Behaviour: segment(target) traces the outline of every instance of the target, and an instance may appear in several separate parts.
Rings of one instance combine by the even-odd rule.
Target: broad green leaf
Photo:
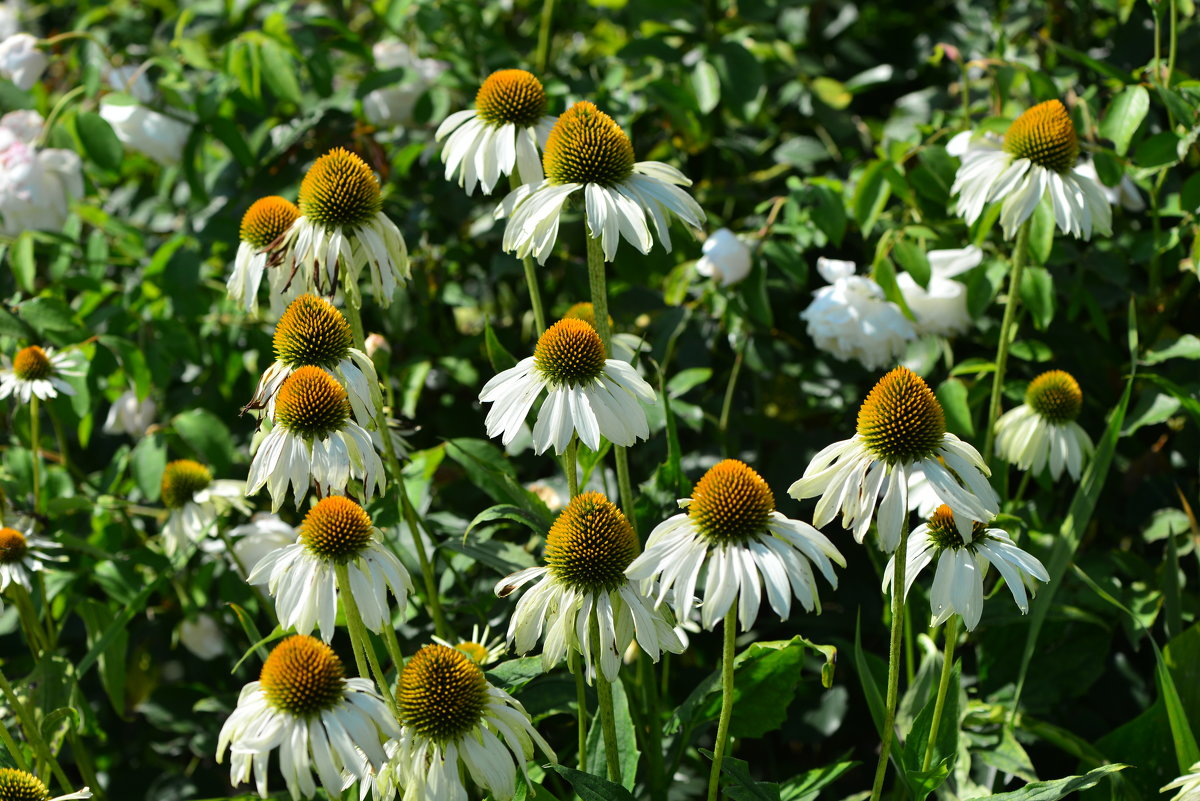
[[[1123,156],[1127,153],[1134,134],[1148,112],[1150,103],[1149,92],[1141,85],[1131,85],[1125,87],[1113,100],[1099,128],[1101,136],[1113,140],[1115,152]]]
[[[1094,786],[1107,777],[1129,766],[1124,764],[1110,764],[1096,768],[1081,776],[1073,776],[1049,781],[1031,782],[1020,790],[981,797],[970,801],[1045,801],[1056,801],[1070,794],[1084,790]]]
[[[1200,358],[1200,338],[1192,334],[1184,334],[1155,350],[1149,351],[1142,357],[1142,363],[1148,365],[1157,364],[1175,358],[1182,358],[1195,360]]]
[[[161,433],[156,431],[153,435],[143,437],[137,444],[132,452],[130,464],[134,479],[145,500],[150,503],[158,502],[160,495],[162,477],[167,460],[167,449]]]
[[[300,105],[305,101],[297,77],[298,65],[288,52],[278,42],[264,37],[260,43],[263,68],[263,77],[271,90],[279,99]]]
[[[637,773],[637,766],[641,753],[638,747],[636,731],[630,711],[629,701],[622,682],[618,680],[611,685],[613,700],[617,746],[623,786],[628,790],[633,790]],[[595,769],[607,764],[607,755],[600,718],[597,713],[593,718],[587,737],[588,763]]]
[[[518,506],[505,504],[498,504],[482,511],[475,517],[464,531],[463,536],[464,543],[476,527],[506,521],[519,523],[537,534],[544,536],[549,529],[552,523],[549,517],[543,517]]]
[[[1051,256],[1056,229],[1056,223],[1052,206],[1049,198],[1044,198],[1037,205],[1030,220],[1030,232],[1027,249],[1028,255],[1034,265],[1045,265]]]
[[[78,327],[73,312],[69,306],[57,298],[44,296],[32,299],[20,305],[18,309],[19,314],[31,327],[40,332],[57,332],[73,330]]]
[[[937,387],[936,395],[944,410],[948,429],[953,433],[960,436],[970,438],[974,436],[975,431],[971,415],[967,388],[965,383],[956,378],[949,378]]]
[[[914,242],[906,237],[901,237],[895,242],[893,251],[896,261],[909,273],[919,286],[927,289],[931,274],[931,269],[929,261],[924,249]]]
[[[781,801],[814,801],[822,789],[835,781],[851,769],[861,763],[853,761],[841,761],[819,768],[807,771],[790,779],[780,787],[780,793]]]
[[[709,61],[701,60],[696,64],[691,77],[691,82],[698,106],[701,112],[707,114],[711,112],[719,105],[721,96],[721,84],[717,70]]]
[[[583,772],[561,765],[555,764],[550,767],[565,778],[571,785],[583,801],[634,801],[633,795],[624,787],[592,774]]]
[[[1049,271],[1042,267],[1030,266],[1025,268],[1021,281],[1020,292],[1021,301],[1029,310],[1035,326],[1038,330],[1045,330],[1054,318],[1055,310],[1055,296],[1053,279]]]
[[[215,474],[222,474],[228,472],[235,458],[235,448],[232,436],[223,420],[207,409],[195,408],[178,414],[173,421],[174,430],[200,458],[210,466]]]
[[[76,130],[88,156],[101,168],[114,171],[120,168],[124,154],[124,148],[107,121],[95,112],[86,111],[80,113],[75,120]]]
[[[854,192],[852,206],[855,218],[864,237],[869,235],[892,192],[884,172],[891,167],[886,161],[875,160],[871,162],[860,176]]]
[[[737,801],[781,801],[780,786],[774,783],[756,781],[749,775],[749,766],[746,761],[725,755],[722,760],[721,773],[724,778],[723,786],[728,797]],[[700,749],[701,753],[711,760],[715,755],[707,749]]]
[[[815,95],[825,104],[835,109],[844,109],[849,106],[853,99],[852,95],[841,82],[829,77],[817,77],[812,82],[812,89]]]
[[[492,367],[497,373],[515,366],[517,359],[499,342],[489,321],[485,321],[485,348],[487,357]]]

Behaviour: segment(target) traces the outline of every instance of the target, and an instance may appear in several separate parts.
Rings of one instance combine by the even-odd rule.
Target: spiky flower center
[[[336,148],[317,159],[302,181],[299,196],[299,209],[305,217],[327,228],[356,227],[367,223],[380,211],[382,202],[378,180],[368,165],[358,156],[342,148]]]
[[[164,504],[168,509],[179,509],[194,498],[195,494],[207,488],[212,483],[212,475],[208,468],[194,460],[185,459],[169,462],[164,469],[161,482],[161,497]]]
[[[548,533],[545,551],[545,562],[553,575],[565,583],[585,591],[605,591],[614,589],[625,583],[624,571],[636,556],[638,545],[636,535],[623,513],[601,493],[587,492],[574,497],[559,515]]]
[[[596,327],[596,316],[593,304],[589,302],[580,302],[571,306],[563,316],[564,319],[577,319],[585,321],[594,328]],[[612,316],[608,314],[608,321],[610,331],[614,326],[614,322]]]
[[[302,524],[299,533],[300,539],[311,552],[329,561],[344,561],[360,552],[371,542],[373,533],[372,520],[362,507],[345,497],[331,495],[321,500],[309,511]]]
[[[1059,100],[1055,99],[1038,104],[1025,111],[1011,124],[1004,137],[1004,150],[1018,158],[1025,158],[1038,165],[1062,174],[1077,163],[1080,148],[1074,125],[1065,107]]]
[[[710,468],[696,485],[687,513],[704,537],[712,544],[719,545],[748,542],[766,530],[769,515],[776,508],[773,492],[758,473],[743,462],[733,459],[726,459]]]
[[[295,635],[284,640],[272,650],[261,670],[260,682],[269,703],[276,709],[298,717],[308,717],[332,708],[341,700],[345,685],[344,668],[339,658],[329,646],[308,635]]]
[[[582,320],[574,318],[564,318],[547,329],[539,338],[534,355],[535,365],[539,372],[554,386],[564,385],[575,386],[593,381],[602,374],[607,356],[603,343],[593,326]]]
[[[531,73],[518,69],[505,69],[494,72],[486,78],[478,90],[475,100],[477,114],[480,119],[494,127],[510,124],[522,127],[532,127],[546,115],[547,99],[542,83]]]
[[[300,215],[300,210],[291,202],[281,196],[266,196],[254,202],[245,213],[241,222],[240,239],[259,250],[264,250],[282,236]]]
[[[972,541],[970,545],[966,544],[958,530],[953,513],[948,505],[943,504],[938,507],[928,520],[930,538],[939,550],[951,549],[956,550],[966,548],[973,551],[973,545],[986,537],[986,528],[980,521],[973,521],[972,528]]]
[[[1063,370],[1053,370],[1041,374],[1029,384],[1026,394],[1026,403],[1042,418],[1054,424],[1062,424],[1076,420],[1081,410],[1083,397],[1080,386],[1073,376]]]
[[[52,365],[50,359],[41,347],[34,345],[22,349],[15,355],[13,363],[13,371],[17,378],[24,381],[42,380],[48,378],[52,372]]]
[[[341,429],[350,416],[350,403],[346,392],[339,382],[322,369],[312,366],[305,366],[299,368],[288,377],[280,387],[276,396],[276,421],[289,430],[304,436],[325,439],[333,432]]]
[[[859,410],[857,421],[857,430],[864,443],[874,456],[888,463],[912,463],[932,456],[946,431],[944,413],[940,403],[923,379],[907,368],[898,367],[883,377],[869,393]]]
[[[459,650],[438,644],[431,644],[422,648],[407,662],[399,678],[397,698],[403,724],[422,736],[438,742],[455,740],[479,725],[487,704],[488,688],[487,681],[478,665]]]
[[[50,797],[46,786],[35,776],[25,771],[12,768],[0,768],[0,801],[46,801]]]
[[[346,356],[353,342],[351,327],[342,313],[326,300],[306,293],[298,297],[290,303],[278,322],[274,336],[274,348],[278,360],[291,367],[314,365],[332,369]]]
[[[543,157],[545,173],[552,184],[576,183],[594,183],[604,186],[612,186],[622,181],[631,174],[634,163],[634,152],[629,138],[611,117],[589,102],[583,101],[576,104],[560,116],[549,134]]]
[[[0,564],[19,562],[24,557],[27,551],[27,543],[24,535],[20,532],[10,528],[1,528],[0,533]]]

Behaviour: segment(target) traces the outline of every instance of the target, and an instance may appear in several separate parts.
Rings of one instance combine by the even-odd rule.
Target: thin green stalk
[[[397,468],[394,474],[399,484],[399,493],[401,497],[402,513],[411,531],[415,550],[423,577],[426,593],[426,602],[434,622],[437,635],[444,639],[450,638],[450,632],[441,603],[432,564],[426,552],[421,527],[414,508],[408,496],[403,473]]]
[[[0,690],[7,700],[11,708],[16,714],[27,740],[32,746],[39,759],[48,766],[61,786],[69,792],[74,788],[44,739],[34,717],[29,709],[20,699],[2,671],[0,669]]]
[[[552,20],[555,0],[543,0],[540,18],[535,64],[539,74],[544,74],[548,66],[549,54],[549,48],[552,26]]]
[[[539,288],[535,264],[532,257],[526,256],[522,261],[524,273],[536,326],[536,339],[547,329],[545,313]],[[510,188],[515,191],[521,184],[515,169],[509,176]],[[546,11],[544,6],[543,13],[543,25],[547,24]],[[542,53],[542,43],[539,38],[539,59]],[[553,7],[553,0],[546,0],[547,6]],[[544,65],[539,65],[539,71],[544,71]]]
[[[1177,54],[1177,4],[1176,0],[1169,0],[1169,27],[1168,60],[1165,81],[1166,88],[1170,88]]]
[[[619,749],[616,735],[615,708],[611,683],[607,679],[597,665],[595,680],[598,702],[598,710],[604,742],[607,767],[607,776],[610,781],[618,784],[622,783]],[[598,621],[593,615],[590,634],[594,654],[600,654],[601,650]]]
[[[635,510],[636,497],[634,492],[629,470],[627,448],[615,445],[614,450],[620,500],[627,519],[636,536],[638,525],[637,524]]]
[[[876,769],[870,801],[879,801],[881,795],[891,748],[895,735],[895,718],[899,692],[899,678],[905,605],[904,600],[905,572],[907,557],[908,523],[906,516],[902,527],[900,542],[894,556],[894,572],[891,587],[891,631],[885,717],[880,753]]]
[[[393,626],[390,622],[384,626],[383,639],[390,658],[398,676],[404,665],[404,658]]]
[[[580,493],[578,470],[578,442],[577,437],[572,436],[564,455],[564,470],[566,474],[570,497],[574,498]]]
[[[35,514],[41,512],[40,503],[40,418],[39,399],[36,395],[32,395],[30,401],[30,442],[32,462],[33,506]]]
[[[373,647],[351,587],[347,564],[343,563],[336,563],[335,570],[339,597],[343,603],[347,623],[352,640],[356,640],[367,659],[368,663],[382,694],[399,721],[400,715],[391,688]],[[358,664],[360,676],[366,677],[361,661]],[[356,661],[359,653],[356,648]]]
[[[360,300],[356,297],[356,293],[345,293],[346,300],[347,318],[351,327],[355,348],[365,351],[365,330],[362,322]]]
[[[568,667],[574,678],[576,687],[578,752],[577,761],[578,768],[582,773],[587,771],[587,748],[588,712],[586,694],[586,688],[583,671],[579,663],[579,654],[573,650],[568,651]]]
[[[722,685],[722,702],[708,787],[707,801],[716,801],[718,796],[719,780],[724,757],[726,753],[734,699],[734,665],[738,603],[736,598],[724,618],[721,687]]]
[[[365,658],[365,646],[360,635],[358,627],[351,622],[351,615],[349,611],[349,601],[346,605],[346,616],[357,672],[360,677],[366,678],[370,677],[370,668]],[[348,576],[343,581],[344,565],[339,565],[336,569],[336,576],[339,595],[347,599],[350,595]]]
[[[38,619],[32,600],[32,596],[22,585],[14,585],[11,596],[18,611],[19,618],[25,630],[27,640],[35,659],[49,648],[49,639]]]
[[[944,627],[943,662],[930,729],[922,764],[922,772],[929,771],[935,745],[940,726],[954,661],[954,652],[958,635],[958,624],[959,616],[954,613],[946,623]]]
[[[1025,263],[1031,224],[1031,219],[1025,221],[1019,228],[1011,259],[1011,273],[1008,296],[1000,329],[993,384],[989,403],[984,453],[984,461],[990,463],[993,453],[995,424],[1000,414],[1002,393],[1008,357],[1010,340],[1014,333],[1013,329],[1016,322],[1016,313],[1019,307],[1021,281]]]
[[[647,754],[649,777],[649,793],[652,801],[661,801],[666,798],[663,765],[661,715],[657,685],[650,657],[639,649],[638,658],[638,684],[642,694],[643,704],[643,720],[646,739],[644,747]]]
[[[727,435],[729,418],[736,386],[744,359],[744,354],[749,340],[748,336],[743,338],[737,349],[733,366],[728,381],[719,418],[719,434],[721,439],[723,452],[727,457],[728,449]]]
[[[5,725],[0,724],[0,741],[11,756],[18,769],[28,772],[29,768],[22,752],[19,748]]]

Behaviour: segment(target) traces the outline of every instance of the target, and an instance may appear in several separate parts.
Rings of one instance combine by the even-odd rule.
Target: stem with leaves
[[[342,600],[349,632],[355,644],[355,653],[360,675],[366,677],[367,673],[363,671],[359,650],[365,655],[376,683],[396,718],[400,719],[399,710],[397,706],[388,681],[373,647],[352,589],[347,564],[340,562],[335,565],[335,572],[339,597]]]

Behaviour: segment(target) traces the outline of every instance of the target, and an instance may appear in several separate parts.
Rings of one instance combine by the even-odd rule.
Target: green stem
[[[611,332],[608,309],[605,266],[601,241],[600,237],[592,237],[586,229],[585,223],[585,237],[587,246],[588,271],[590,292],[596,324],[596,330],[604,346],[607,355],[611,353]]]
[[[987,426],[985,436],[984,461],[990,463],[993,453],[995,424],[1000,414],[1002,393],[1008,357],[1010,340],[1013,336],[1016,316],[1020,301],[1020,290],[1030,232],[1031,219],[1023,223],[1019,228],[1011,259],[1011,273],[1008,296],[1001,325],[992,387],[988,410]]]
[[[604,741],[607,767],[607,776],[610,782],[622,784],[621,768],[615,721],[615,709],[611,684],[597,664],[595,681],[598,699],[598,709]],[[599,655],[601,651],[598,620],[593,616],[591,623],[591,637],[594,654]]]
[[[545,313],[538,284],[536,268],[532,257],[528,256],[522,259],[524,273],[536,326],[536,340],[547,328]],[[521,180],[515,170],[509,175],[510,188],[515,191],[521,184]],[[543,13],[543,24],[548,24],[547,13],[544,6]],[[542,52],[542,43],[539,38],[539,59]],[[552,7],[554,0],[546,0],[547,5]],[[545,70],[544,64],[538,67],[540,73]]]
[[[922,766],[922,772],[929,771],[940,725],[954,660],[953,656],[958,634],[958,624],[959,616],[954,613],[946,623],[944,627],[943,662],[928,739],[925,750]]]
[[[5,725],[0,724],[0,741],[11,756],[18,769],[29,772],[28,764],[25,760],[24,756]]]
[[[48,765],[59,783],[69,793],[72,789],[72,784],[68,778],[42,736],[36,721],[28,707],[22,702],[1,669],[0,672],[0,690],[8,701],[11,708],[16,714],[28,742],[32,745],[40,760]]]
[[[366,656],[368,663],[382,694],[398,720],[400,719],[399,711],[392,693],[390,685],[379,662],[352,590],[347,565],[343,563],[336,563],[335,570],[339,595],[343,603],[347,623],[352,639],[357,641],[356,658],[360,675],[366,677],[358,652],[358,646]]]
[[[345,293],[346,301],[345,308],[348,310],[346,316],[351,327],[355,348],[365,352],[365,331],[361,317],[361,308],[359,304],[355,293]]]
[[[628,448],[621,446],[614,446],[618,487],[621,503],[627,519],[636,536],[638,527],[635,512],[636,498],[634,494],[628,463]]]
[[[727,385],[722,405],[718,426],[724,454],[728,455],[727,435],[729,418],[736,386],[744,359],[744,354],[750,337],[744,337],[738,347]]]
[[[662,733],[660,708],[657,684],[651,659],[645,652],[638,650],[638,681],[643,697],[643,722],[646,741],[644,747],[647,753],[649,774],[649,791],[652,801],[662,801],[666,796],[664,783],[666,778],[663,773]]]
[[[580,493],[578,471],[578,437],[572,436],[564,455],[564,470],[566,474],[570,497],[574,498]]]
[[[402,513],[411,533],[414,547],[422,574],[426,592],[426,601],[435,626],[435,631],[439,637],[447,640],[450,636],[450,630],[444,614],[432,565],[426,551],[421,527],[414,507],[409,499],[403,474],[397,465],[394,474],[399,485],[399,493],[401,497]],[[391,461],[395,464],[395,456],[391,455]]]
[[[880,753],[876,769],[870,801],[879,801],[881,794],[892,743],[895,736],[895,718],[899,692],[899,680],[902,636],[905,609],[904,596],[908,533],[908,521],[906,516],[901,531],[900,541],[894,556],[894,570],[891,588],[891,631],[885,717]]]
[[[14,585],[12,588],[11,597],[18,611],[19,617],[26,631],[26,636],[34,657],[37,658],[49,648],[49,639],[38,619],[31,595],[22,585]]]
[[[734,703],[734,665],[738,603],[736,598],[724,618],[722,665],[722,702],[708,787],[708,801],[717,801],[719,781],[724,757],[727,751],[728,735]]]
[[[582,773],[587,771],[587,749],[588,711],[586,693],[586,688],[583,671],[579,664],[579,654],[571,649],[568,653],[568,669],[573,675],[576,684],[578,753],[577,760],[578,768]]]
[[[384,628],[383,637],[384,643],[392,662],[398,676],[404,666],[404,660],[394,628],[389,622]]]
[[[1165,80],[1165,87],[1170,89],[1177,53],[1177,4],[1176,0],[1169,0],[1169,28],[1168,59]]]
[[[30,442],[32,463],[33,507],[35,514],[40,513],[40,407],[40,400],[36,395],[32,395],[30,402]]]
[[[554,5],[555,0],[543,0],[540,18],[535,64],[539,74],[544,74],[548,66],[550,38]]]

